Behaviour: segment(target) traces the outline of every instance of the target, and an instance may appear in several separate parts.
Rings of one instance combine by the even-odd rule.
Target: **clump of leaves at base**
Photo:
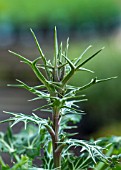
[[[75,123],[80,121],[81,116],[85,114],[84,111],[79,108],[78,103],[86,101],[85,96],[82,91],[96,84],[115,78],[117,77],[113,77],[99,80],[95,77],[88,83],[82,86],[76,87],[68,84],[69,80],[73,77],[76,72],[86,72],[93,73],[93,71],[88,69],[83,66],[92,59],[99,53],[103,50],[103,48],[97,51],[86,59],[83,59],[84,55],[91,47],[90,45],[77,59],[70,60],[68,56],[69,39],[67,39],[67,44],[64,50],[62,43],[58,46],[57,33],[55,27],[54,38],[54,54],[53,61],[47,60],[41,49],[37,39],[33,31],[31,30],[34,39],[39,52],[39,57],[31,61],[21,55],[14,52],[10,51],[9,52],[20,58],[21,62],[23,62],[29,66],[33,71],[40,82],[40,84],[32,87],[25,83],[19,80],[16,81],[20,84],[8,85],[23,88],[34,94],[36,96],[29,101],[40,100],[46,100],[47,104],[43,106],[34,109],[33,111],[39,110],[42,111],[46,111],[51,113],[51,118],[45,119],[38,116],[34,113],[31,115],[27,115],[22,113],[4,112],[11,115],[11,117],[3,122],[7,121],[12,122],[11,127],[15,125],[20,122],[23,122],[25,125],[25,130],[21,132],[17,135],[12,135],[10,128],[6,134],[1,133],[0,142],[0,147],[2,152],[8,152],[14,160],[14,164],[12,168],[16,167],[16,169],[29,169],[34,170],[39,169],[58,170],[69,170],[67,169],[76,170],[85,170],[89,168],[94,168],[98,166],[97,170],[99,169],[98,163],[102,162],[103,165],[108,166],[114,164],[118,160],[120,156],[114,158],[110,156],[105,154],[107,148],[108,150],[109,143],[107,143],[103,146],[99,145],[99,141],[88,141],[70,138],[74,134],[70,134],[65,131],[67,129],[74,128],[74,126],[69,126],[68,122],[71,121]],[[33,161],[37,156],[41,160],[38,168],[33,163]],[[80,152],[78,158],[74,152],[74,148],[78,148]],[[1,157],[1,167],[7,167]],[[34,132],[33,126],[31,129],[29,124],[34,124],[36,129]],[[24,160],[24,164],[20,163]]]

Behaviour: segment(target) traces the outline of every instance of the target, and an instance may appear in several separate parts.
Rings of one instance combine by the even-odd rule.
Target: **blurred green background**
[[[94,47],[84,56],[87,57],[105,45],[105,48],[96,58],[89,62],[90,63],[84,66],[95,71],[93,75],[89,73],[83,74],[77,74],[70,82],[70,84],[74,84],[78,86],[88,82],[92,78],[97,76],[99,79],[114,76],[118,76],[117,79],[92,87],[85,91],[88,99],[88,102],[80,104],[82,109],[86,110],[87,114],[79,124],[78,129],[81,136],[96,136],[94,137],[109,135],[121,135],[120,131],[121,129],[121,1],[119,0],[77,0],[73,1],[67,0],[62,1],[58,0],[45,1],[41,0],[23,0],[19,1],[15,0],[7,1],[9,0],[0,0],[0,80],[1,84],[0,89],[0,105],[1,119],[7,118],[2,112],[3,110],[30,113],[37,105],[41,105],[44,103],[35,102],[37,103],[30,103],[25,100],[32,98],[30,94],[22,90],[5,87],[9,83],[16,83],[15,79],[17,78],[31,84],[37,84],[38,82],[31,70],[23,64],[15,57],[8,53],[8,48],[32,59],[39,55],[31,35],[29,28],[33,29],[37,36],[44,52],[48,58],[53,58],[53,29],[56,24],[60,43],[63,39],[65,45],[66,37],[70,36],[70,42],[69,57],[72,59],[79,56],[85,49],[90,43]],[[0,129],[4,130],[3,125]]]

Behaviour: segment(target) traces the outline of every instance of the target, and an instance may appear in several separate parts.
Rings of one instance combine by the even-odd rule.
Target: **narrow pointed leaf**
[[[38,125],[39,127],[41,123],[41,125],[47,125],[48,127],[48,120],[41,118],[34,114],[32,115],[34,116],[28,115],[26,115],[22,113],[16,113],[8,112],[4,111],[4,113],[10,114],[14,116],[12,117],[11,118],[6,120],[7,122],[7,120],[10,121],[10,120],[13,121],[12,127],[13,126],[18,123],[21,122],[25,123],[26,120],[26,123],[32,122]]]
[[[42,58],[40,57],[36,58],[32,63],[33,65],[37,65],[35,64]]]
[[[17,81],[23,85],[23,88],[27,89],[27,90],[36,95],[43,98],[48,98],[49,97],[48,94],[41,91],[37,90],[32,87],[29,86],[23,82],[17,79]]]
[[[66,58],[68,54],[69,42],[69,36],[67,39],[65,52],[65,53]]]
[[[48,104],[37,108],[32,111],[35,111],[40,110],[49,106],[52,106],[52,104]]]
[[[39,100],[43,99],[43,97],[39,97],[41,96],[31,99],[28,100],[29,102]]]
[[[78,110],[74,108],[66,106],[61,107],[67,109],[65,112],[71,112],[73,113],[74,111],[74,114],[85,114],[84,111],[80,110],[81,109]],[[67,113],[63,113],[65,114]]]
[[[80,64],[78,64],[80,65],[75,68],[78,69],[81,67],[93,58],[104,49],[104,47],[102,48],[95,53],[84,61]]]
[[[66,60],[72,69],[75,69],[75,66],[74,65],[69,58],[64,55],[63,56]]]
[[[30,65],[32,64],[32,62],[21,55],[12,51],[9,50],[10,53],[16,55],[18,57],[24,62]]]
[[[54,63],[56,67],[57,66],[57,62],[58,50],[58,45],[57,32],[56,28],[55,26],[54,37],[54,49],[55,51],[54,58],[55,56],[54,61],[55,59]]]
[[[72,69],[68,72],[70,73],[66,73],[68,74],[63,78],[62,82],[63,86],[64,87],[70,79],[71,79],[75,72],[75,69]]]
[[[40,47],[39,43],[35,35],[35,34],[31,28],[30,30],[33,36],[38,49],[40,54],[41,55],[43,60],[46,61],[46,60],[43,53],[41,48]]]
[[[94,73],[94,71],[84,68],[80,67],[82,68],[80,68],[76,71],[84,71],[92,73]]]
[[[37,85],[39,86],[34,86],[34,89],[38,89],[45,88],[45,86],[43,85]]]
[[[91,45],[86,48],[86,49],[75,62],[74,65],[77,65],[79,63],[83,56],[92,46]]]
[[[61,42],[58,55],[59,55],[59,62],[62,63],[62,42]]]
[[[35,34],[31,28],[30,30],[34,38],[36,44],[41,57],[42,57],[43,62],[45,66],[46,66],[47,62],[47,61],[43,53],[38,41],[35,35]],[[49,73],[47,68],[45,67],[45,72],[46,70],[47,77],[49,77]]]
[[[23,62],[28,64],[29,65],[33,68],[33,70],[40,81],[44,84],[46,84],[46,87],[48,85],[47,82],[46,78],[45,78],[36,66],[34,62],[33,64],[31,61],[20,55],[16,53],[9,50],[9,52],[19,57]],[[36,63],[37,60],[39,59],[35,60]]]
[[[112,77],[108,78],[99,80],[97,80],[97,78],[92,79],[89,83],[77,89],[75,92],[78,92],[88,88],[91,86],[96,84],[99,83],[106,81],[108,81],[116,78],[118,77]]]
[[[58,69],[64,68],[68,63],[67,62],[58,66]]]
[[[45,69],[46,68],[53,69],[53,67],[49,65],[39,64],[37,64],[37,67],[40,68],[44,68]]]
[[[80,99],[81,102],[82,101],[87,101],[89,99],[81,99],[80,98],[84,97],[82,95],[78,95],[76,96],[72,96],[65,98],[68,100],[72,100],[76,99],[77,100]]]
[[[113,77],[112,77],[104,79],[96,80],[96,83],[98,83],[111,80],[114,79],[118,78],[117,77],[117,76]]]
[[[24,85],[20,84],[7,84],[8,87],[24,87]]]
[[[48,87],[48,82],[44,76],[40,71],[35,64],[32,64],[32,68],[38,79],[47,87]]]

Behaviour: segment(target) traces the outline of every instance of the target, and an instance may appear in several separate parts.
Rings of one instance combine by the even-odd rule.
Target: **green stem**
[[[55,168],[59,170],[61,170],[61,152],[56,152],[56,151],[58,147],[59,138],[59,134],[58,133],[60,124],[59,123],[59,110],[56,108],[58,107],[54,108],[53,109],[53,129],[55,133],[55,137],[53,143],[53,153],[54,167]]]

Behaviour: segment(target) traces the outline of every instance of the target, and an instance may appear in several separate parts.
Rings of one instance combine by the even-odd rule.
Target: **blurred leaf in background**
[[[18,2],[19,1],[13,0],[9,1],[5,0],[0,0],[0,21],[10,20],[12,23],[16,24],[20,24],[25,23],[29,26],[30,23],[34,23],[36,25],[39,23],[43,24],[46,23],[51,25],[53,23],[54,25],[60,22],[61,21],[66,23],[64,24],[69,24],[69,22],[72,26],[76,26],[73,24],[79,25],[83,22],[104,22],[108,25],[109,22],[119,15],[120,11],[120,1],[118,0],[102,0],[97,2],[96,0],[92,0],[92,1],[88,0],[84,0],[80,1],[81,0],[71,1],[67,0],[63,1],[59,0],[59,1],[54,0],[48,1],[43,1],[35,0],[37,1],[31,0],[25,0],[27,1],[22,0]]]

